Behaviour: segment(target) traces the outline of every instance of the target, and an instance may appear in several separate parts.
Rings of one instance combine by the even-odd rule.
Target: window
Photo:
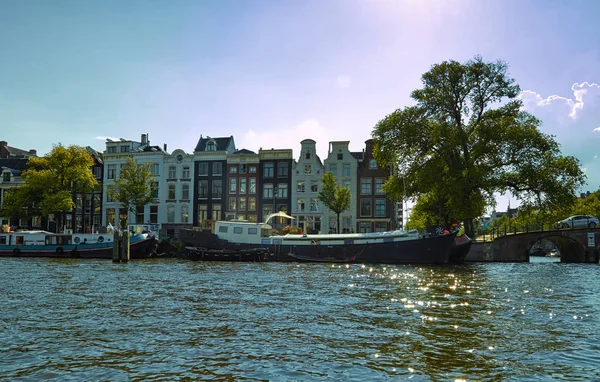
[[[153,176],[159,176],[159,164],[157,163],[152,163],[151,166],[151,171]]]
[[[167,222],[170,223],[174,223],[175,221],[175,208],[173,205],[169,205],[167,208]]]
[[[346,163],[344,164],[343,165],[343,176],[346,177],[350,177],[351,175],[351,165]]]
[[[226,226],[220,226],[219,228],[219,232],[222,233],[227,233],[228,231],[228,227]]]
[[[298,181],[297,184],[297,192],[305,192],[305,181]]]
[[[155,206],[150,206],[150,223],[154,223],[154,224],[158,223],[158,206],[157,206],[153,205]]]
[[[298,200],[297,198],[297,208],[299,212],[300,212],[304,211],[305,207],[305,203],[303,198],[299,198]]]
[[[239,179],[240,183],[239,188],[239,193],[241,194],[245,194],[246,192],[246,178],[241,178]]]
[[[318,199],[316,198],[311,198],[311,204],[310,211],[313,212],[318,212]]]
[[[112,164],[113,165],[108,165],[107,178],[108,179],[114,179],[116,174],[116,165]]]
[[[386,200],[384,199],[376,199],[375,202],[375,217],[385,217],[386,215]]]
[[[125,153],[125,152],[129,152],[130,150],[129,151],[129,146],[120,146],[120,152]]]
[[[305,159],[309,159],[311,158],[311,154],[309,150],[307,150],[305,154]]]
[[[168,178],[171,179],[176,179],[176,167],[174,166],[169,166],[169,173]]]
[[[188,165],[184,165],[186,166],[183,166],[182,174],[182,178],[185,179],[190,179],[190,167]]]
[[[361,199],[360,202],[360,212],[361,216],[367,216],[365,217],[371,216],[371,208],[372,206],[371,199]]]
[[[337,160],[343,160],[343,153],[338,153],[337,156]]]
[[[181,199],[184,200],[189,200],[189,184],[185,183],[187,184],[182,184],[182,188]]]
[[[216,151],[216,146],[214,142],[212,141],[211,141],[206,144],[206,151]]]
[[[183,159],[183,155],[182,154],[178,154],[176,157],[176,161],[179,163],[181,163]]]
[[[236,211],[236,203],[237,201],[235,197],[230,197],[229,200],[229,211]]]
[[[95,178],[97,179],[101,179],[101,175],[102,171],[101,167],[93,167],[92,170],[92,172]]]
[[[263,187],[263,198],[268,199],[272,199],[274,196],[274,189],[273,184],[264,184]]]
[[[248,193],[251,194],[255,194],[256,192],[256,178],[249,178],[249,189]]]
[[[221,220],[221,205],[219,204],[213,204],[212,207],[212,219],[215,220]]]
[[[289,163],[287,162],[279,162],[278,165],[277,169],[278,177],[280,178],[284,178],[288,176],[289,172]]]
[[[221,180],[213,180],[212,183],[212,197],[215,198],[221,198],[223,193],[223,189],[222,182]]]
[[[230,178],[229,189],[229,193],[232,194],[236,194],[237,192],[237,178]]]
[[[251,211],[256,211],[256,198],[254,197],[249,197],[248,200],[248,210]]]
[[[201,223],[206,220],[208,219],[207,206],[208,205],[198,205],[198,221]]]
[[[6,182],[10,182],[11,174],[12,173],[8,171],[3,173],[3,181]]]
[[[385,182],[385,179],[383,178],[375,178],[375,193],[384,193],[383,186]]]
[[[359,225],[359,232],[362,233],[366,233],[371,232],[371,222],[360,222]]]
[[[223,165],[222,162],[213,162],[212,167],[212,175],[222,175],[222,169]]]
[[[181,205],[181,223],[187,223],[189,222],[189,218],[188,207],[187,205],[183,205],[182,207]]]
[[[114,226],[115,222],[115,209],[113,208],[107,208],[106,213],[106,219],[107,223],[113,224]]]
[[[250,166],[249,169],[249,173],[256,173],[256,166]]]
[[[288,197],[288,185],[286,184],[278,184],[277,187],[277,195],[276,193],[277,198],[281,198],[283,199]]]
[[[239,173],[241,174],[245,174],[247,171],[247,165],[245,164],[240,164],[240,168],[238,169],[240,169]]]
[[[242,227],[234,227],[233,229],[233,233],[236,234],[242,234],[243,230]]]
[[[247,207],[246,204],[246,197],[241,197],[237,200],[239,201],[238,210],[241,211],[245,211]]]
[[[199,198],[207,198],[208,196],[208,180],[201,180],[199,181],[199,185],[198,192]]]
[[[237,173],[237,166],[230,166],[229,171],[231,173]]]
[[[198,175],[203,176],[207,176],[208,174],[208,163],[206,162],[199,162],[198,165]]]
[[[318,186],[318,182],[311,182],[311,192],[315,193],[319,191]]]
[[[263,164],[263,177],[268,178],[272,178],[274,175],[274,163],[270,162],[268,162]]]
[[[255,227],[251,228],[248,228],[248,234],[251,235],[256,235],[258,232],[257,228],[253,228]]]
[[[108,148],[108,153],[116,153],[117,151],[117,147],[115,146],[111,146],[109,147]]]
[[[143,224],[144,222],[144,206],[138,206],[136,207],[136,211],[135,218],[136,224]]]
[[[335,164],[330,164],[329,167],[329,171],[335,176],[337,176],[337,165]]]
[[[159,195],[159,186],[158,182],[154,181],[151,183],[150,189],[151,187],[151,194],[153,198],[158,199]]]
[[[369,162],[369,169],[377,169],[377,164],[375,160],[374,159],[370,159]]]
[[[266,204],[268,205],[263,206],[263,219],[267,217],[267,216],[273,212],[273,206],[270,204]]]
[[[377,232],[383,232],[387,231],[387,226],[386,222],[376,222],[374,223],[375,227],[374,231]]]
[[[169,184],[168,187],[168,198],[166,199],[172,200],[176,199],[176,193],[175,184]]]
[[[113,197],[112,196],[112,191],[111,193],[109,188],[109,192],[106,193],[107,198],[106,199],[107,202],[109,203],[114,201]]]
[[[312,168],[311,164],[305,164],[304,169],[304,173],[307,174],[311,174],[312,170]]]
[[[370,178],[361,178],[361,195],[370,195],[372,192],[372,179]]]

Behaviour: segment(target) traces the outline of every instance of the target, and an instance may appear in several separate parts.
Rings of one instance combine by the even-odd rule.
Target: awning
[[[268,223],[270,219],[271,219],[275,217],[280,217],[288,219],[296,219],[283,211],[280,211],[269,215],[268,215],[266,219],[265,218],[265,223]]]

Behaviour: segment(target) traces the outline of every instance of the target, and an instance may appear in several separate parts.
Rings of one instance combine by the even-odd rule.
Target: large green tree
[[[466,232],[472,235],[474,231],[473,220],[484,214],[486,206],[493,203],[494,193],[510,193],[525,203],[535,204],[539,210],[549,210],[573,203],[575,192],[584,182],[585,177],[576,158],[561,155],[559,145],[552,136],[540,132],[541,121],[523,110],[519,87],[507,73],[507,65],[502,61],[484,62],[480,56],[465,63],[446,61],[435,65],[422,76],[423,88],[411,92],[415,105],[396,110],[378,123],[373,132],[375,143],[375,158],[380,163],[396,163],[399,176],[391,179],[384,186],[385,192],[399,197],[403,196],[402,177],[406,185],[406,195],[413,198],[428,194],[433,198],[446,199],[446,211],[453,219],[464,222]]]
[[[88,193],[100,187],[90,168],[95,164],[91,155],[84,147],[73,145],[66,147],[59,144],[53,147],[50,153],[42,157],[32,157],[28,159],[27,168],[21,175],[25,183],[8,193],[5,201],[4,210],[9,216],[16,217],[55,214],[58,228],[62,227],[62,215],[75,207],[75,198],[77,194]]]
[[[322,181],[321,190],[319,191],[318,198],[327,208],[336,213],[337,219],[337,232],[340,233],[340,214],[350,208],[351,194],[349,188],[339,186],[336,181],[335,177],[331,171],[329,171],[322,176]]]
[[[151,163],[147,163],[142,165],[137,165],[133,159],[129,158],[126,164],[121,167],[119,175],[117,179],[115,179],[114,183],[107,186],[108,193],[111,198],[121,203],[121,206],[128,212],[120,222],[121,228],[126,228],[128,224],[128,217],[129,213],[135,213],[138,207],[142,207],[151,202],[153,199],[151,184],[154,180],[152,173],[150,170]]]

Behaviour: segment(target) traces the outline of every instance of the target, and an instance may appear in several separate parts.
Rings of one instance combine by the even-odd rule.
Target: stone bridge
[[[545,239],[555,244],[561,254],[561,262],[572,263],[599,263],[600,257],[600,228],[583,228],[579,229],[565,229],[512,234],[499,237],[490,242],[474,244],[466,261],[523,262],[529,262],[529,251],[538,240]]]

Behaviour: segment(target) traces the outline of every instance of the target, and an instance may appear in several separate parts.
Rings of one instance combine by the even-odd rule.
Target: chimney
[[[166,153],[167,151],[167,145],[165,142],[164,147],[163,151],[164,150]]]
[[[147,135],[145,134],[141,134],[141,143],[142,145],[146,145],[147,143]]]
[[[37,151],[34,149],[30,149],[29,152],[30,155],[33,156],[37,156]]]
[[[0,147],[6,147],[7,145],[7,141],[0,141]]]

